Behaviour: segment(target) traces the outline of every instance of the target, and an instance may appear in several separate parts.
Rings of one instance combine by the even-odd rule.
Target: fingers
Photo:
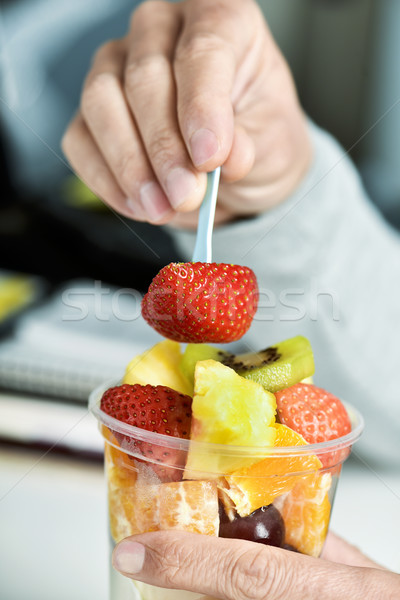
[[[236,71],[243,62],[242,55],[253,35],[253,20],[245,15],[253,10],[253,3],[246,0],[232,0],[228,3],[217,0],[205,0],[175,4],[154,0],[141,4],[132,17],[130,34],[123,39],[105,44],[97,53],[83,89],[80,112],[68,128],[62,143],[65,154],[82,180],[112,207],[127,216],[156,223],[165,223],[175,218],[177,212],[182,213],[198,209],[206,189],[206,172],[222,164],[224,182],[237,181],[249,172],[254,162],[254,145],[238,115],[236,125],[233,104]]]
[[[121,89],[122,66],[124,62],[125,48],[121,42],[110,42],[101,48],[95,58],[92,69],[87,78],[82,96],[81,111],[72,121],[62,140],[62,148],[74,169],[81,178],[96,194],[119,212],[131,218],[161,222],[172,212],[169,203],[164,194],[157,184],[152,185],[154,176],[142,149],[135,125],[125,103]],[[145,209],[140,201],[138,171],[144,181],[143,185],[150,199]]]
[[[128,105],[122,88],[125,60],[125,47],[121,44],[108,44],[97,54],[83,91],[81,106],[82,113],[88,128],[116,180],[127,198],[127,205],[135,211],[144,209],[152,221],[157,222],[172,212],[167,197],[158,183],[143,147],[137,127]]]
[[[241,0],[234,0],[230,3],[206,0],[200,3],[191,3],[187,5],[183,15],[184,22],[183,29],[176,48],[174,69],[177,85],[177,105],[179,124],[187,147],[194,165],[200,169],[209,171],[224,163],[231,153],[234,136],[234,113],[231,97],[238,65],[249,42],[251,34],[246,15],[251,8],[251,4],[247,2],[247,8]]]
[[[226,598],[238,600],[245,597],[245,573],[255,592],[258,583],[265,580],[264,573],[267,569],[267,561],[261,565],[259,561],[259,548],[253,549],[251,544],[239,544],[235,541],[215,538],[210,545],[210,538],[195,535],[172,532],[157,533],[153,536],[141,535],[122,541],[116,548],[113,555],[113,565],[125,575],[162,587],[187,590],[221,598]],[[267,583],[264,592],[266,598],[269,592]],[[251,597],[255,599],[263,597],[254,593]]]
[[[385,568],[376,563],[366,556],[356,547],[352,545],[332,532],[328,532],[328,534],[322,555],[326,560],[354,566],[378,568],[382,569]]]
[[[230,183],[238,181],[243,178],[249,173],[253,166],[255,161],[255,149],[254,144],[245,129],[238,124],[235,125],[231,149],[223,168],[224,181]]]
[[[194,168],[187,151],[178,124],[176,110],[176,94],[175,83],[171,64],[177,37],[181,25],[179,15],[173,6],[164,2],[152,2],[143,4],[133,17],[130,36],[132,40],[128,54],[125,72],[125,83],[127,98],[139,130],[141,138],[154,172],[173,208],[188,211],[198,207],[204,195],[206,187],[206,174],[197,172]]]
[[[81,112],[68,129],[63,141],[64,151],[81,178],[103,199],[124,215],[156,223],[176,222],[177,217],[185,223],[187,211],[194,215],[201,202],[206,188],[205,172],[222,165],[222,178],[216,217],[226,221],[235,216],[261,212],[286,197],[302,177],[308,164],[309,153],[303,151],[308,138],[297,104],[283,101],[294,92],[281,72],[286,73],[286,67],[274,48],[257,4],[250,0],[193,0],[178,3],[151,0],[141,4],[132,16],[130,34],[119,41],[108,43],[97,53],[82,94]],[[273,134],[281,122],[284,133]],[[304,133],[296,137],[300,122]]]
[[[362,597],[350,593],[359,583],[357,573],[349,575],[349,568],[280,549],[245,541],[217,538],[173,531],[137,535],[122,541],[114,550],[113,559],[114,567],[127,576],[157,586],[191,591],[229,600],[244,600],[250,598],[254,600],[291,600],[295,597],[321,600],[321,598]],[[342,595],[321,596],[321,589],[325,589],[333,579]]]

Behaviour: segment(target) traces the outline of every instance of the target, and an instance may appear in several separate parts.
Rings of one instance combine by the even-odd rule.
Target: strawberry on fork
[[[258,288],[255,274],[250,268],[229,264],[218,264],[211,261],[211,242],[220,173],[220,167],[209,173],[206,193],[200,208],[197,235],[192,262],[182,263],[171,263],[162,269],[153,280],[142,302],[142,316],[159,333],[172,340],[187,343],[221,343],[235,341],[241,338],[249,328],[257,308],[258,300]]]
[[[249,328],[257,308],[258,298],[258,289],[256,277],[253,271],[248,267],[226,264],[194,262],[195,263],[171,263],[162,269],[153,280],[142,302],[142,315],[151,326],[162,335],[172,340],[188,343],[225,343],[240,339]]]

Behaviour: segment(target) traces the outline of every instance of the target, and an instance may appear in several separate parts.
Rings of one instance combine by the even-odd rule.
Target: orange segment
[[[218,489],[218,496],[224,507],[225,513],[231,523],[237,516],[236,506],[233,501],[226,492],[227,489],[229,489],[229,486],[225,479],[226,478],[221,477],[216,481]]]
[[[137,481],[130,486],[120,487],[121,477],[118,475],[117,486],[114,480],[109,480],[108,492],[110,523],[111,535],[116,542],[127,536],[150,531],[154,531],[159,530],[158,500],[160,484],[150,484],[143,481],[143,477],[139,473]],[[143,467],[149,472],[153,473],[149,467]]]
[[[108,484],[108,497],[110,528],[113,539],[117,542],[127,536],[159,529],[158,524],[158,499],[159,481],[151,468],[129,456],[106,442],[105,447],[105,461]]]
[[[105,463],[107,474],[115,484],[124,487],[132,485],[136,481],[137,471],[134,464],[134,460],[129,458],[127,454],[118,448],[119,445],[113,433],[107,428],[103,426],[103,434],[105,438],[109,443],[105,442]]]
[[[292,545],[301,552],[317,558],[321,553],[327,532],[329,523],[331,508],[328,493],[331,486],[331,476],[328,472],[322,475],[311,475],[298,482],[285,499],[281,512],[284,520],[286,529],[285,542]]]
[[[226,476],[227,488],[223,490],[233,501],[240,516],[246,516],[258,508],[271,504],[277,497],[290,491],[303,476],[304,472],[315,471],[322,467],[321,463],[316,455],[294,456],[268,457],[248,467],[235,471],[232,475]],[[276,424],[275,447],[294,446],[301,446],[307,444],[301,435],[282,424]]]
[[[216,483],[209,481],[182,481],[182,482],[163,483],[160,490],[160,499],[159,522],[161,530],[176,529],[198,533],[207,535],[218,536],[219,524],[218,497]]]
[[[122,452],[119,453],[121,457],[117,455],[117,450],[108,444],[106,444],[105,451],[105,462],[108,481],[110,483],[115,487],[121,488],[129,488],[133,486],[137,478],[137,471],[133,462],[129,465]]]
[[[216,483],[207,481],[189,481],[165,483],[161,484],[153,469],[142,462],[132,458],[106,442],[105,449],[105,460],[108,483],[108,496],[110,527],[112,537],[117,542],[130,535],[163,529],[177,529],[217,536],[219,528],[218,496]],[[109,434],[108,441],[115,441]]]
[[[128,536],[149,531],[155,531],[159,529],[157,512],[158,506],[157,500],[158,492],[158,486],[148,486],[144,495],[137,487],[131,490],[121,489],[109,486],[109,492],[108,496],[109,502],[110,528],[113,539],[117,542]]]

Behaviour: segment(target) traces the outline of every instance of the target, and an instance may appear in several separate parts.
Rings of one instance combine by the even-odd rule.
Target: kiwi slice
[[[247,379],[250,379],[259,383],[266,389],[272,393],[291,386],[312,375],[315,369],[312,349],[308,340],[302,336],[296,336],[256,353],[248,353],[226,358],[223,363],[232,368],[240,375]]]
[[[233,369],[244,378],[258,382],[268,391],[273,393],[295,384],[312,375],[315,369],[311,345],[307,339],[302,336],[297,336],[257,352],[235,355],[205,344],[188,344],[181,360],[180,366],[183,372],[189,380],[193,382],[195,365],[198,360],[214,359]]]

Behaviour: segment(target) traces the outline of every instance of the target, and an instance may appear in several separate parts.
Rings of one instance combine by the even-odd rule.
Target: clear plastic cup
[[[122,423],[101,411],[100,402],[103,392],[116,383],[109,382],[93,391],[89,403],[90,409],[97,419],[105,442],[105,467],[107,479],[111,551],[115,544],[126,536],[157,530],[177,529],[210,535],[254,539],[255,532],[261,532],[265,543],[314,556],[320,556],[327,532],[337,484],[343,464],[363,430],[363,420],[359,412],[345,403],[352,425],[352,431],[344,437],[318,444],[276,446],[268,448],[233,446],[189,441],[151,432]],[[124,578],[111,569],[111,600],[191,600],[204,596],[184,591],[168,590]],[[150,456],[162,458],[162,465]]]

